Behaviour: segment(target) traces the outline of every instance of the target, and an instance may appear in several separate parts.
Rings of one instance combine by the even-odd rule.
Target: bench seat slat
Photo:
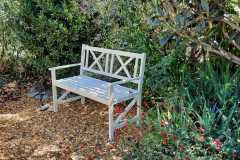
[[[94,78],[86,76],[73,76],[75,77],[70,77],[62,79],[56,80],[55,85],[66,90],[85,96],[88,98],[98,101],[107,105],[110,99],[108,95],[108,87],[110,83],[105,81],[104,81]],[[113,103],[118,103],[124,100],[126,100],[134,97],[138,95],[138,91],[133,89],[118,85],[117,85],[113,87]]]

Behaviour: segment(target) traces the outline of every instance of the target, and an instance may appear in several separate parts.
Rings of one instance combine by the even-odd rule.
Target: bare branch
[[[185,35],[181,33],[177,32],[177,34],[185,38],[186,38],[192,42],[197,43],[201,45],[209,51],[218,55],[225,58],[226,59],[238,65],[240,65],[240,57],[238,57],[231,53],[226,51],[220,47],[216,48],[218,49],[215,48],[211,45],[207,43],[203,42],[200,40],[194,39],[189,36]]]
[[[238,44],[237,43],[234,39],[233,41],[233,38],[230,38],[227,32],[223,32],[224,36],[229,39],[230,43],[234,45],[236,48],[240,50],[240,45]]]

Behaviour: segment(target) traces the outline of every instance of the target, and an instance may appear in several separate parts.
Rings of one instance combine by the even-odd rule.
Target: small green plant
[[[175,92],[169,93],[171,98],[167,98],[164,103],[164,105],[157,105],[160,103],[155,103],[154,107],[149,110],[144,122],[148,126],[152,126],[150,131],[146,133],[142,140],[136,145],[130,153],[126,155],[126,159],[130,158],[135,159],[218,159],[238,159],[240,155],[240,147],[239,130],[240,122],[238,118],[240,112],[238,103],[239,91],[239,79],[240,75],[238,70],[233,72],[229,70],[230,65],[222,65],[219,70],[213,70],[214,66],[210,63],[205,63],[207,64],[198,66],[206,69],[199,69],[193,74],[189,74],[185,71],[181,76],[181,85],[177,86]]]

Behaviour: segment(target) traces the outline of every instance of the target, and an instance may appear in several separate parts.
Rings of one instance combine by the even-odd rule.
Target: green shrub
[[[182,159],[186,158],[195,159],[237,159],[240,155],[240,129],[239,131],[240,121],[238,117],[240,113],[239,106],[239,79],[240,75],[239,70],[235,71],[229,70],[232,66],[224,62],[222,66],[217,65],[215,60],[214,66],[212,63],[197,65],[196,73],[192,74],[187,66],[181,76],[181,85],[177,86],[175,92],[169,93],[169,98],[165,100],[164,104],[160,106],[159,103],[155,103],[155,107],[149,110],[145,119],[145,124],[148,126],[152,126],[150,132],[147,132],[140,142],[134,146],[132,151],[126,155],[126,159]],[[213,68],[218,66],[218,70]]]
[[[223,142],[223,149],[222,151],[229,155],[234,149],[240,151],[240,142],[239,138],[240,134],[239,125],[240,127],[240,121],[238,120],[239,112],[239,100],[240,94],[239,90],[240,82],[239,76],[240,76],[239,70],[231,70],[235,65],[230,65],[225,62],[220,61],[218,65],[215,60],[214,63],[209,63],[200,67],[198,72],[194,75],[197,77],[186,75],[183,76],[183,83],[182,87],[179,87],[179,96],[182,101],[184,106],[191,112],[193,117],[192,119],[197,123],[198,127],[203,127],[205,130],[205,135],[211,137],[218,138]]]
[[[229,53],[227,53],[222,57],[218,57],[211,53],[218,53],[218,51],[212,52],[208,48],[222,49],[223,52],[228,51],[232,54],[238,55],[237,47],[231,47],[230,40],[222,35],[226,32],[230,34],[234,32],[230,26],[221,25],[221,22],[214,22],[205,20],[209,17],[222,16],[224,11],[232,14],[236,17],[228,3],[221,2],[221,6],[216,5],[215,1],[177,1],[173,2],[163,1],[127,1],[121,0],[116,2],[110,1],[106,8],[106,13],[102,13],[106,19],[103,19],[103,24],[108,23],[107,27],[103,27],[102,37],[106,37],[104,41],[100,41],[101,45],[110,48],[120,49],[147,53],[147,59],[145,75],[145,99],[149,99],[161,96],[164,101],[164,106],[158,113],[156,109],[151,110],[147,117],[147,125],[150,126],[154,125],[153,129],[137,144],[133,148],[132,152],[126,156],[126,159],[169,159],[173,157],[181,159],[188,157],[191,159],[218,159],[223,158],[233,159],[235,152],[239,152],[239,128],[240,122],[237,118],[239,114],[238,104],[239,94],[239,72],[235,65],[223,59],[228,57]],[[163,131],[171,136],[176,135],[178,140],[178,144],[164,144],[160,134]],[[161,127],[160,121],[168,121],[171,125],[168,127]],[[185,148],[183,152],[179,150],[179,143],[184,144]],[[221,142],[221,150],[217,150],[214,143],[218,143]],[[209,45],[201,45],[200,39]],[[98,38],[94,43],[99,43]],[[201,128],[205,133],[200,133]],[[237,41],[238,38],[232,37]]]
[[[16,10],[15,6],[10,1],[6,0],[2,0],[0,3],[0,73],[2,74],[6,74],[12,72],[21,71],[21,59],[20,54],[22,49],[20,44],[15,33],[10,26],[10,20],[13,14]],[[11,10],[10,12],[9,8],[10,6]]]
[[[16,34],[18,39],[24,48],[25,52],[24,56],[26,60],[25,68],[27,68],[31,72],[38,75],[46,73],[48,67],[63,64],[67,64],[72,63],[79,62],[80,58],[81,48],[81,43],[88,43],[90,39],[95,33],[95,29],[92,27],[91,16],[82,10],[84,9],[79,6],[82,5],[73,0],[62,0],[56,1],[48,0],[44,1],[38,0],[17,0],[19,1],[14,1],[17,9],[14,13],[10,20],[11,26]]]

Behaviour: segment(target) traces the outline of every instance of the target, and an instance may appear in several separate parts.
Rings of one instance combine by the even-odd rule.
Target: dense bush
[[[186,68],[182,75],[182,83],[172,96],[172,97],[165,100],[164,104],[157,102],[151,105],[155,107],[149,110],[144,122],[150,127],[150,132],[145,133],[144,137],[137,144],[131,152],[127,154],[126,159],[158,159],[157,156],[161,159],[182,159],[186,158],[193,159],[238,159],[240,156],[240,132],[239,128],[240,122],[238,118],[239,114],[239,75],[239,70],[232,73],[229,71],[230,65],[225,65],[215,70],[213,64],[209,63],[198,67],[201,69],[193,74]]]
[[[239,107],[238,102],[239,96],[239,78],[240,74],[235,63],[239,65],[239,58],[234,56],[239,54],[239,37],[233,36],[232,34],[238,35],[235,29],[240,27],[232,27],[231,20],[236,19],[236,26],[239,22],[238,13],[234,12],[234,1],[222,2],[208,1],[181,1],[177,2],[171,1],[155,1],[141,2],[120,0],[118,2],[106,4],[106,13],[100,13],[104,16],[103,25],[108,19],[108,27],[103,28],[102,36],[107,39],[100,44],[107,47],[147,53],[147,63],[145,75],[145,99],[148,100],[152,107],[146,118],[146,122],[148,126],[154,125],[151,132],[148,132],[141,141],[134,146],[132,151],[126,157],[126,159],[169,159],[172,157],[179,159],[195,159],[199,158],[206,159],[238,159],[240,150],[239,131],[240,120],[238,120],[239,112]],[[161,96],[164,101],[164,105],[156,111],[156,105],[152,101],[152,97]],[[176,135],[177,143],[170,139]],[[223,15],[230,15],[226,21]],[[166,127],[162,126],[165,122],[170,125]],[[232,45],[232,40],[237,43]]]
[[[233,55],[238,55],[240,49],[237,45],[240,41],[238,34],[235,30],[240,30],[236,26],[232,28],[232,21],[236,21],[237,25],[240,21],[239,17],[240,13],[236,13],[234,10],[235,1],[224,1],[220,3],[212,1],[209,2],[204,0],[200,1],[171,1],[167,2],[163,1],[137,1],[133,0],[127,1],[122,0],[115,2],[110,1],[107,3],[101,3],[100,12],[102,16],[101,23],[102,33],[100,37],[105,37],[102,39],[97,38],[95,44],[99,45],[99,42],[106,47],[147,53],[146,86],[153,93],[158,95],[167,92],[172,91],[174,86],[178,86],[177,82],[179,82],[181,73],[186,65],[194,65],[210,59],[216,55],[219,55],[235,63],[240,63],[239,59]],[[229,16],[227,20],[224,16]],[[236,43],[232,44],[233,40]],[[159,90],[163,91],[160,94]],[[223,24],[226,20],[226,24]]]
[[[7,26],[17,35],[15,36],[24,49],[24,55],[22,55],[25,59],[25,63],[24,67],[27,71],[38,75],[41,74],[46,73],[48,67],[64,64],[79,62],[80,58],[81,48],[81,43],[88,43],[95,33],[96,27],[92,27],[92,16],[85,11],[84,5],[80,7],[82,4],[72,0],[65,0],[55,1],[49,0],[45,1],[37,0],[18,0],[10,2],[8,1],[4,2],[5,8],[5,13],[8,13]],[[11,7],[15,4],[14,8]]]
[[[7,0],[2,0],[0,3],[0,73],[6,73],[12,71],[16,72],[16,70],[21,70],[21,61],[19,56],[21,51],[21,47],[17,39],[17,37],[15,33],[11,28],[9,22],[9,20],[11,16],[11,14],[8,14],[8,7],[11,7],[13,12],[16,9]]]

